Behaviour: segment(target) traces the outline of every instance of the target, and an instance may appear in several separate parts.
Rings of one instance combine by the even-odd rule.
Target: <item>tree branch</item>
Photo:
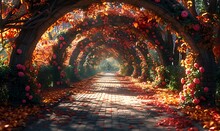
[[[5,19],[2,19],[2,15],[1,18],[1,24],[0,29],[3,29],[4,27],[8,22],[8,20],[14,16],[13,11],[14,13],[15,9],[19,9],[21,7],[21,3],[19,2],[15,3],[15,4],[8,14]],[[3,13],[3,9],[0,10],[2,10],[2,14]],[[1,8],[2,8],[2,4],[1,3]]]
[[[28,20],[26,19],[21,20],[18,18],[14,20],[8,20],[8,23],[12,24],[15,23],[19,23],[26,22]]]

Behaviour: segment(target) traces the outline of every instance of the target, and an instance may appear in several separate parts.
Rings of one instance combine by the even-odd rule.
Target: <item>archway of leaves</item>
[[[132,60],[133,59],[129,60],[125,59],[124,63],[121,63],[121,70],[126,70],[124,71],[127,75],[131,76],[132,75],[133,77],[137,77],[139,72],[140,73],[141,73],[140,68],[137,68],[136,61]],[[108,58],[108,54],[104,55],[106,57],[97,57],[99,56],[99,52],[103,52],[103,49],[101,48],[96,49],[95,47],[95,52],[90,54],[91,58],[92,59],[87,59],[88,64],[89,63],[92,63],[92,65],[95,60],[97,62],[94,64],[98,65],[100,62],[101,61],[105,59],[107,56]],[[111,44],[108,40],[108,46],[107,44],[108,48],[110,46],[114,48],[114,49],[116,48],[114,43],[113,42],[111,46]],[[128,54],[128,56],[131,56],[128,58],[132,58],[135,56],[132,56],[136,54],[133,53],[132,54]],[[121,50],[122,53],[118,53],[121,55],[123,53]],[[119,50],[120,52],[120,47],[119,49],[117,49],[115,50]],[[127,63],[126,66],[123,64]],[[114,42],[118,42],[116,41],[111,41]],[[124,48],[123,51],[125,52]],[[104,54],[107,52],[102,53]],[[122,71],[121,74],[123,74]]]
[[[68,40],[63,41],[64,39],[63,35],[62,38],[60,35],[61,40],[57,43],[61,43],[57,45],[56,48],[57,50],[54,51],[57,52],[57,55],[56,53],[53,55],[53,59],[55,58],[60,60],[56,61],[51,62],[56,65],[62,65],[62,64],[64,60],[63,55],[62,55],[64,50],[68,47],[65,45],[70,45],[65,41],[70,41],[70,39],[69,38],[65,38]],[[77,28],[81,28],[79,27],[86,24],[84,23],[88,23],[86,25],[88,26],[84,27],[87,30],[92,27],[93,27],[94,24],[98,22],[96,21],[97,22],[93,21],[90,20],[89,24],[87,21],[82,24],[79,25],[81,26],[76,26]],[[128,20],[128,17],[126,20],[122,18],[118,20],[121,21],[125,21]],[[118,25],[121,24],[125,24],[124,22],[120,23],[122,22],[118,22],[117,26]],[[114,17],[113,18],[117,18],[118,19],[119,17],[116,16]],[[102,25],[100,24],[100,23],[96,25],[98,26]],[[94,32],[90,30],[91,31],[87,31],[89,32],[92,33],[90,32],[94,33]],[[74,33],[72,32],[71,34],[76,34],[78,33]],[[74,38],[76,37],[71,37],[71,39]],[[70,34],[67,34],[68,37]],[[79,52],[80,48],[79,51],[77,48],[76,52],[78,50]],[[110,16],[111,20],[112,18],[112,16],[111,18]],[[129,20],[129,21],[133,22],[130,20]],[[112,24],[111,22],[110,26]],[[71,31],[73,31],[72,28]],[[129,38],[130,37],[126,38],[129,39]],[[78,55],[73,55],[76,56]],[[108,23],[107,21],[106,23]],[[78,45],[77,47],[79,47]],[[62,50],[61,48],[62,46]],[[42,58],[41,56],[40,58]],[[60,69],[60,66],[59,67]]]
[[[120,51],[120,55],[126,57],[128,60],[131,55],[132,55],[132,56],[137,58],[138,59],[133,59],[134,63],[138,65],[139,64],[140,66],[140,60],[138,56],[135,54],[137,54],[135,50],[134,49],[134,48],[129,49],[127,46],[132,46],[132,44],[125,46],[125,41],[124,43],[125,39],[128,43],[129,41],[126,40],[128,38],[125,36],[121,36],[118,38],[114,38],[108,35],[108,37],[104,37],[106,36],[102,34],[98,34],[102,32],[100,32],[98,33],[96,35],[92,36],[87,39],[86,39],[82,42],[82,46],[80,47],[85,48],[90,42],[94,43],[93,45],[94,47],[92,48],[96,48],[96,46],[100,46],[100,44],[105,44],[107,46],[112,46],[112,48],[115,48]],[[77,58],[80,53],[76,50],[79,50],[77,49],[73,51],[72,56],[75,56],[71,58],[70,63],[71,64],[73,64],[73,60],[75,63],[75,59],[77,59]],[[94,41],[95,39],[95,43]],[[84,52],[83,50],[82,52]],[[75,51],[77,52],[74,52]]]
[[[165,59],[165,61],[167,61],[169,57],[167,56],[171,56],[170,50],[172,50],[172,41],[169,45],[169,43],[164,41],[161,37],[162,37],[162,34],[157,30],[152,27],[151,28],[153,29],[149,29],[149,27],[146,27],[144,31],[148,29],[148,33],[145,33],[140,31],[138,32],[136,28],[132,27],[135,26],[132,24],[129,29],[128,32],[130,32],[130,36],[134,36],[131,33],[132,32],[136,32],[136,34],[145,34],[151,36],[151,38],[149,37],[150,39],[155,38],[152,40],[155,45],[161,45],[159,49],[160,51],[158,52],[164,52],[163,49],[165,50],[165,53],[162,53],[164,54],[159,56],[165,57],[161,60]],[[82,24],[80,24],[80,26],[75,26],[79,29],[81,25],[85,25],[82,27],[92,34],[96,33],[95,32],[88,29],[90,28],[94,29],[94,25],[97,29],[97,30],[101,30],[103,28],[97,28],[100,26],[102,27],[98,20],[97,21],[89,19],[87,23],[87,21]],[[108,16],[104,16],[111,20],[114,19],[118,20],[117,25],[118,27],[121,23],[122,21],[122,25],[127,24],[131,25],[130,24],[123,21],[128,21],[132,23],[133,23],[134,20],[130,18],[118,16],[114,16],[110,15]],[[75,51],[74,57],[72,59],[73,62],[77,57],[81,49],[85,47],[81,44],[77,45],[74,51]],[[137,47],[141,49],[143,53],[144,54],[148,54],[147,48],[145,46],[148,44],[138,44],[138,46]],[[62,44],[63,42],[63,38],[71,35],[69,33],[75,31],[71,29],[68,33],[65,34],[64,37],[62,36],[62,38],[61,42],[57,42]],[[111,22],[106,21],[105,23],[108,23],[104,26],[109,25],[114,25],[114,26],[110,28],[114,28],[115,24],[110,21]],[[148,25],[153,25],[151,24],[157,25],[157,23],[153,20],[151,21],[150,21]],[[142,73],[142,80],[146,80],[146,73]],[[64,54],[61,52],[65,50],[61,50],[58,49],[56,52],[60,53],[58,54]],[[66,45],[66,41],[65,40],[65,44],[60,47],[64,48],[67,47],[68,43]],[[69,40],[75,38],[71,36],[70,38],[65,38],[67,41],[71,41]],[[122,28],[116,27],[119,28],[119,31],[111,31],[114,32],[120,32],[120,30],[126,30]],[[146,70],[146,66],[141,67],[144,68],[143,72],[146,72],[147,68]],[[132,40],[129,36],[126,38],[124,39]],[[60,63],[59,65],[63,63],[64,62],[58,62]],[[104,29],[109,31],[110,30],[105,27],[107,29]],[[59,58],[62,60],[64,60],[64,58]],[[117,34],[117,36],[120,36],[120,34]],[[72,34],[78,34],[76,33],[71,33]],[[59,44],[57,47],[60,48]],[[134,40],[134,44],[135,42],[137,40]],[[168,63],[172,63],[170,62],[165,62]],[[145,59],[147,60],[147,56]],[[159,39],[159,40],[156,39],[160,38]],[[104,19],[106,18],[101,18]],[[144,38],[139,38],[142,39]],[[168,44],[169,46],[166,45]],[[144,37],[143,35],[142,37]],[[58,61],[60,61],[59,59]],[[147,65],[146,63],[145,65]],[[85,24],[86,23],[88,24]],[[157,40],[154,40],[155,39]],[[161,43],[163,44],[160,44]],[[56,55],[57,57],[57,54]]]
[[[97,43],[95,48],[91,48],[89,47],[91,50],[92,51],[88,50],[87,54],[88,52],[88,59],[84,60],[83,59],[79,62],[84,61],[85,61],[84,65],[91,66],[89,65],[93,66],[94,71],[95,70],[94,66],[95,67],[98,65],[99,61],[100,61],[108,57],[110,57],[110,55],[117,59],[121,64],[122,65],[123,63],[121,62],[127,62],[127,59],[121,57],[124,55],[124,57],[126,57],[124,53],[123,55],[124,51],[128,56],[131,55],[130,53],[125,51],[126,50],[122,48],[124,47],[122,46],[115,47],[115,43],[113,42],[119,42],[115,40],[107,40],[109,41],[105,41],[105,43],[109,43],[107,45],[102,42],[104,41],[96,41],[99,43]],[[116,52],[118,55],[118,57],[113,55],[109,52]],[[78,69],[81,70],[81,68]],[[101,53],[101,57],[100,55]]]
[[[110,37],[118,37],[123,36],[123,32],[119,30],[125,30],[125,28],[121,28],[123,29],[116,27],[118,28],[114,29],[114,27],[112,27],[110,28],[115,30],[110,31],[111,30],[106,28],[108,27],[106,27],[103,29],[98,28],[96,31],[97,32],[98,30],[102,30],[102,31],[107,33],[104,34]],[[81,53],[79,52],[83,52],[83,50],[82,50],[85,46],[87,44],[82,44],[82,42],[78,42],[81,43],[77,45],[72,54],[73,57],[71,57],[72,64],[77,58],[77,56]],[[123,38],[126,40],[128,40],[133,41],[135,44],[135,41],[138,39],[136,38],[132,38],[134,40],[130,40],[131,38],[128,37],[133,36],[135,35],[132,35],[132,34],[129,30],[130,34],[126,35],[127,36]],[[95,32],[90,30],[88,32],[92,33],[90,34],[95,34]],[[87,39],[89,42],[91,38],[87,38]],[[56,60],[57,58],[61,58],[59,57],[57,57],[57,54],[54,55],[56,55]],[[61,60],[65,60],[64,59],[62,56],[61,59]],[[112,33],[114,32],[120,32],[118,33]],[[128,46],[130,44],[128,43],[129,41],[127,43]],[[104,31],[105,30],[109,31],[108,32]],[[108,35],[110,34],[115,34],[113,35]],[[64,62],[59,62],[61,64]],[[57,63],[58,62],[53,62],[53,63]],[[60,42],[58,43],[62,43],[64,42]],[[65,45],[69,45],[67,44],[69,43],[65,44]],[[56,47],[60,47],[59,45]],[[60,51],[56,51],[59,52],[60,55]],[[64,36],[66,36],[65,34]],[[68,34],[67,36],[69,36]],[[58,61],[60,61],[59,59]],[[131,28],[130,29],[131,31]],[[134,47],[134,44],[133,45]]]
[[[150,0],[146,0],[140,1],[136,3],[130,0],[125,1],[119,1],[122,2],[128,3],[134,6],[139,7],[143,6],[144,8],[152,11],[168,23],[172,24],[172,28],[175,28],[176,31],[180,33],[191,46],[194,51],[200,53],[198,59],[201,65],[204,65],[207,73],[204,73],[204,78],[203,83],[211,88],[210,94],[214,94],[215,88],[212,75],[215,69],[214,58],[212,53],[207,51],[203,48],[197,48],[197,45],[192,43],[198,43],[205,44],[200,42],[201,36],[197,29],[193,28],[195,24],[199,28],[198,22],[193,18],[191,16],[178,2],[174,1],[164,0],[160,2],[156,3],[156,2]],[[78,3],[74,3],[62,1],[63,3],[59,5],[55,2],[56,10],[51,9],[51,14],[54,14],[55,18],[52,18],[44,20],[44,18],[49,16],[43,14],[42,12],[41,17],[41,21],[37,25],[33,18],[25,24],[26,27],[30,26],[34,24],[35,28],[27,30],[21,30],[19,37],[15,40],[16,47],[13,51],[10,63],[11,67],[15,68],[17,64],[24,64],[32,52],[36,44],[43,32],[45,32],[47,28],[59,18],[71,10],[76,7],[78,8],[82,7],[83,8],[88,8],[92,3],[97,2],[102,2],[97,0],[98,1],[88,1],[90,2],[79,1]],[[16,52],[19,48],[23,53],[18,55]],[[182,12],[183,13],[187,14],[183,17],[181,17]],[[68,6],[63,6],[68,3]],[[34,37],[33,34],[38,34]],[[21,87],[26,86],[21,84]],[[47,20],[47,24],[44,23]],[[170,8],[163,8],[168,7]]]
[[[71,56],[73,57],[72,60],[74,57],[74,61],[69,63],[71,64],[69,65],[72,65],[73,69],[71,70],[74,70],[77,75],[78,70],[77,69],[77,59],[81,53],[82,54],[85,51],[81,50],[84,48],[92,46],[92,48],[96,48],[95,45],[101,45],[105,43],[105,40],[101,37],[103,37],[102,34],[98,34],[97,32],[97,34],[93,36],[90,38],[85,38],[84,40],[80,41],[81,45],[82,46],[78,46],[73,52]],[[58,69],[56,65],[54,65],[55,69]],[[124,54],[127,54],[125,51]],[[58,66],[61,67],[62,67],[62,65]],[[115,42],[117,42],[116,40]],[[56,58],[57,60],[57,57]]]
[[[78,55],[80,51],[80,49],[75,48],[75,51],[78,52],[78,53],[78,54],[75,54],[74,52],[74,55],[71,56],[75,56],[76,57],[76,58],[74,58],[75,60],[77,58]],[[80,42],[79,41],[80,45],[79,43],[80,47],[79,45],[78,48],[81,48],[81,51],[83,47],[84,49],[85,44]],[[90,43],[92,39],[88,37],[86,38],[87,40],[86,39],[87,43]],[[105,37],[106,36],[110,37],[112,35],[107,35],[107,33],[105,33]],[[127,37],[123,38],[127,40],[129,38]],[[122,36],[119,34],[115,35],[118,36]],[[95,32],[91,31],[93,35]],[[102,39],[100,37],[96,39]],[[102,35],[97,35],[100,36]],[[90,32],[89,30],[88,32]],[[102,32],[104,32],[103,30]],[[115,30],[114,32],[116,32]],[[117,29],[118,29],[118,28],[117,27]],[[110,34],[111,34],[111,33],[110,32]],[[105,43],[105,42],[104,41],[104,43]],[[115,43],[116,43],[116,42],[115,41]],[[74,61],[74,60],[73,60],[73,61]]]
[[[125,17],[108,15],[109,16],[102,16],[105,18],[101,18],[98,16],[99,17],[95,20],[91,19],[87,20],[90,22],[85,22],[75,27],[80,29],[82,28],[88,30],[90,29],[88,28],[93,28],[95,27],[99,29],[100,30],[99,26],[113,25],[116,26],[116,24],[112,21],[105,21],[104,25],[101,20],[101,23],[99,20],[105,19],[115,20],[116,18],[117,22],[117,26],[126,24],[130,25],[135,20],[130,18]],[[154,40],[151,40],[152,41],[158,45],[161,43],[162,43],[159,49],[161,50],[165,48],[166,50],[166,54],[160,56],[165,57],[161,60],[165,59],[166,62],[168,58],[166,58],[172,54],[169,52],[168,51],[172,49],[168,49],[166,46],[167,43],[165,42],[159,37],[161,37],[161,34],[157,33],[154,32],[156,32],[154,28],[152,26],[150,30],[149,27],[147,27],[141,32],[140,30],[137,34],[148,34],[153,33],[149,36],[156,38],[160,38],[160,39],[159,40],[155,40],[157,42],[154,42]],[[66,41],[72,41],[70,40],[76,38],[74,37],[66,38],[65,42],[64,42],[63,41],[64,37],[79,33],[79,31],[71,30],[63,36],[61,42],[57,42],[62,44],[61,45],[62,46],[58,45],[57,48],[63,47],[62,48],[62,50],[57,49],[59,50],[55,51],[57,52],[61,55],[62,55],[65,48],[67,48],[67,46],[65,45],[68,45]],[[148,54],[146,51],[147,51],[147,48],[145,48],[145,44],[142,45],[140,44],[137,46],[142,49],[142,52]],[[156,25],[157,23],[153,20],[148,23],[145,24],[152,25]],[[132,24],[133,30],[131,31],[131,27],[128,31],[129,32],[137,32],[137,29],[133,27],[133,24]],[[80,51],[76,48],[84,48],[79,46],[81,46],[82,45],[77,45],[77,46],[75,49],[76,53]],[[72,62],[73,61],[75,60],[77,55],[75,53],[75,58],[72,58]],[[93,34],[95,33],[91,30],[87,32],[89,32]],[[145,30],[146,30],[150,31],[148,33],[144,33]],[[64,62],[60,61],[58,65],[62,64]],[[128,37],[127,37],[126,39],[133,39]],[[123,28],[120,30],[124,30]],[[80,26],[85,25],[82,27]],[[63,60],[63,59],[64,58],[60,59]],[[164,51],[159,51],[162,52]],[[113,28],[112,26],[111,28]],[[118,32],[120,32],[119,30]],[[57,57],[57,54],[56,55]]]
[[[126,74],[129,75],[134,74],[131,76],[136,77],[138,77],[138,74],[145,75],[147,75],[143,73],[145,72],[140,71],[140,69],[145,67],[146,66],[142,66],[147,64],[145,59],[142,59],[145,57],[140,58],[140,60],[139,61],[139,57],[144,55],[146,56],[145,54],[141,54],[140,50],[138,53],[138,49],[133,45],[135,44],[130,44],[128,45],[129,47],[123,45],[124,39],[128,37],[126,37],[124,38],[120,36],[119,38],[120,38],[119,40],[114,38],[109,39],[112,40],[116,40],[118,41],[114,41],[112,44],[108,42],[105,42],[106,38],[105,37],[103,41],[103,35],[97,35],[100,37],[97,39],[101,39],[101,43],[104,44],[104,43],[107,44],[108,47],[110,45],[115,48],[121,47],[117,50],[123,49],[123,51],[119,51],[123,53],[120,53],[120,55],[125,57],[126,60],[133,60],[125,63],[129,63],[129,64],[125,66],[130,67],[131,70],[133,70],[132,68],[136,69],[135,72],[128,74],[130,73]],[[90,53],[91,54],[89,55],[93,55],[90,51],[89,49],[95,51],[96,48],[93,46],[97,46],[100,44],[98,43],[92,45],[89,43],[95,39],[94,37],[93,40],[89,41],[85,41],[88,43],[86,44],[82,44],[84,45],[80,47],[82,48],[86,48],[85,50],[87,50],[86,52]],[[72,54],[75,54],[71,56],[76,56],[81,53],[76,54],[74,53]],[[131,54],[126,54],[130,52],[131,51],[132,51]],[[144,62],[144,64],[139,64],[142,62]],[[126,41],[127,43],[132,41]],[[86,47],[88,47],[90,48],[88,49]],[[121,40],[122,38],[123,40],[123,41]],[[90,47],[91,45],[93,47]],[[92,38],[87,38],[90,39]],[[105,34],[104,36],[106,36]],[[133,68],[132,66],[133,64]],[[109,38],[109,35],[108,36]],[[142,55],[139,55],[140,54]]]

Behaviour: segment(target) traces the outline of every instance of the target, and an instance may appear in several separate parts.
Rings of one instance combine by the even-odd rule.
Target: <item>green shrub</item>
[[[74,82],[79,81],[79,80],[75,74],[74,69],[74,67],[72,66],[69,66],[65,67],[64,71],[66,74],[66,79],[68,79],[72,82]]]
[[[156,78],[156,74],[155,70],[154,70],[151,68],[150,67],[147,71],[147,77],[148,75],[147,80],[148,81],[152,81]]]
[[[53,85],[53,72],[52,74],[53,70],[53,67],[51,66],[42,66],[39,70],[37,78],[38,82],[41,83],[42,87],[42,88],[46,88],[54,86]]]
[[[180,66],[168,66],[167,68],[166,66],[165,73],[165,80],[167,84],[167,87],[172,90],[179,90],[181,86],[181,84],[180,80],[184,75],[184,69]]]
[[[8,66],[1,65],[0,68],[0,101],[1,103],[5,103],[7,102],[9,97],[8,90],[6,85],[9,79],[8,76],[10,72],[10,70]]]
[[[125,66],[121,66],[120,70],[120,74],[125,76],[126,74],[127,67]]]
[[[10,68],[7,66],[3,66],[5,65],[1,66],[0,67],[0,84],[3,84],[7,82],[8,80],[8,76],[10,72]]]
[[[7,85],[0,85],[0,102],[3,103],[7,103],[9,97],[8,90],[6,86]]]

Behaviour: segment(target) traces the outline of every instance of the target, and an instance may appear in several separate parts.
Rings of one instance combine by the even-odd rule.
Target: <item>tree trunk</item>
[[[141,75],[140,82],[142,82],[146,81],[147,77],[147,69],[148,69],[147,65],[144,65],[142,69]]]
[[[208,100],[207,98],[208,104],[210,104],[212,106],[216,105],[215,104],[215,100],[216,88],[217,84],[216,86],[216,78],[217,64],[215,63],[214,56],[212,50],[210,50],[200,49],[200,53],[198,57],[198,60],[201,66],[203,66],[205,70],[205,72],[204,72],[202,77],[203,77],[202,85],[205,87],[208,87],[209,89],[208,96]]]
[[[133,72],[134,69],[131,63],[129,63],[127,67],[126,74],[126,76],[131,76]]]

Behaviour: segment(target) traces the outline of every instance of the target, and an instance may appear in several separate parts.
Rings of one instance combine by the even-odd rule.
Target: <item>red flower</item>
[[[199,68],[199,64],[198,63],[194,63],[194,67],[197,68]]]
[[[164,81],[163,80],[162,85],[166,85],[166,82]]]
[[[188,17],[188,12],[185,10],[181,12],[181,16],[184,18]]]
[[[53,65],[57,66],[59,64],[55,61],[53,61]]]
[[[21,64],[17,64],[16,67],[18,69],[23,69],[21,67],[22,65]]]
[[[25,87],[25,89],[27,92],[30,91],[30,86],[29,85]]]
[[[25,70],[25,66],[21,65],[22,64],[17,64],[16,67],[18,70]]]
[[[18,76],[20,77],[24,77],[24,73],[22,72],[18,72]]]
[[[193,99],[194,97],[195,91],[193,89],[190,93],[192,97]]]
[[[22,50],[21,49],[17,49],[17,54],[20,54],[18,55],[22,54]]]
[[[65,37],[61,36],[60,35],[59,40],[64,40],[64,38]]]
[[[195,83],[191,83],[187,85],[189,86],[188,87],[191,89],[193,89],[195,87]]]
[[[63,46],[63,44],[60,44],[60,50]]]
[[[183,85],[183,89],[186,89],[187,87],[187,85]]]
[[[64,42],[61,43],[64,45],[68,44],[64,41]]]
[[[199,78],[194,78],[193,81],[195,84],[199,84],[200,82]]]
[[[181,94],[180,98],[183,102],[184,101],[186,100],[184,96],[182,95]]]
[[[204,89],[204,92],[208,92],[209,90],[208,86],[207,88],[206,86]]]
[[[17,63],[16,68],[19,70],[21,70],[25,71],[26,69],[26,67],[24,65],[18,64]]]
[[[184,84],[185,83],[185,79],[183,78],[181,78],[181,83]]]
[[[26,69],[26,68],[23,64],[22,66],[22,70],[25,71]]]
[[[159,3],[161,1],[159,0],[155,0],[156,3]]]
[[[56,54],[53,54],[53,59],[56,59],[57,58]]]
[[[196,105],[200,103],[200,100],[198,98],[194,98],[196,99],[193,99],[193,103],[196,104]]]
[[[187,69],[186,71],[186,75],[189,75],[191,72],[191,70]]]
[[[41,88],[41,84],[39,82],[37,86],[39,88]]]
[[[205,72],[205,69],[202,67],[200,67],[199,70],[202,74],[203,73]]]
[[[29,97],[29,100],[33,99],[33,96],[31,94]]]
[[[200,29],[200,25],[199,24],[195,24],[194,26],[193,24],[193,28],[195,31],[199,31]]]

